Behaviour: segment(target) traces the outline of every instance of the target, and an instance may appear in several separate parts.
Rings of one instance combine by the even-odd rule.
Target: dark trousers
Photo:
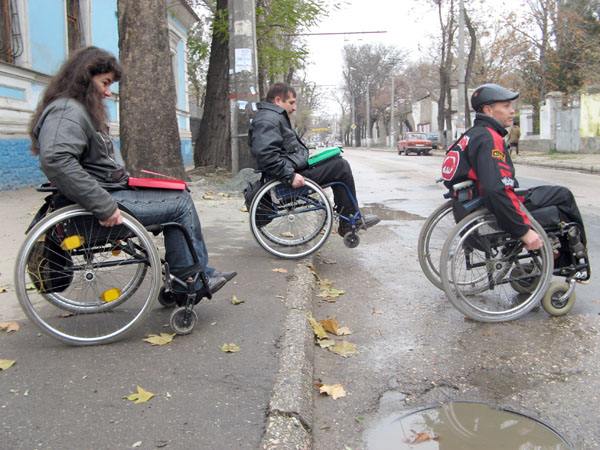
[[[525,200],[524,204],[527,209],[531,211],[548,206],[557,206],[562,220],[569,222],[575,222],[580,226],[581,238],[584,245],[586,245],[587,241],[584,228],[583,220],[573,195],[569,189],[562,186],[549,186],[545,185],[535,187],[530,189],[525,196]]]
[[[336,181],[344,183],[349,189],[352,195],[356,200],[356,192],[354,180],[351,168],[348,162],[341,157],[335,157],[299,172],[302,176],[308,178],[318,184],[321,185]],[[332,187],[337,212],[344,214],[352,214],[357,211],[352,200],[349,196],[347,191],[342,186],[336,185]]]

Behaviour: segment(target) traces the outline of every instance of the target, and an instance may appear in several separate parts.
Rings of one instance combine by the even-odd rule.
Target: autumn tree
[[[120,58],[124,73],[120,83],[120,129],[121,151],[128,170],[133,174],[138,174],[143,169],[153,169],[172,176],[183,178],[184,174],[176,112],[176,92],[169,45],[166,2],[150,0],[118,0],[119,46]]]

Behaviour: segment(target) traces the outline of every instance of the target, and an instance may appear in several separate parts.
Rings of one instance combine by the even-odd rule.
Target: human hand
[[[291,187],[297,189],[295,188],[299,188],[305,185],[305,180],[303,176],[297,173],[295,173],[293,178],[292,180]]]
[[[99,221],[101,226],[107,227],[111,227],[113,226],[122,224],[123,220],[122,216],[118,207],[112,214],[111,216],[104,220]]]
[[[543,241],[537,232],[531,229],[527,233],[520,238],[525,245],[526,250],[536,250],[540,249],[543,245]]]

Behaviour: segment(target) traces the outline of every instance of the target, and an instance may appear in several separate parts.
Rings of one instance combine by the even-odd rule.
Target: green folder
[[[319,151],[319,152],[309,157],[308,162],[309,167],[334,157],[340,155],[343,151],[342,147],[337,146],[335,147],[329,147]]]

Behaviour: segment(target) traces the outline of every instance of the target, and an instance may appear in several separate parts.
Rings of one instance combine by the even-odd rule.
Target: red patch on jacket
[[[450,150],[447,154],[443,162],[442,167],[442,178],[446,181],[451,181],[453,178],[459,165],[460,159],[460,153],[455,150]]]

